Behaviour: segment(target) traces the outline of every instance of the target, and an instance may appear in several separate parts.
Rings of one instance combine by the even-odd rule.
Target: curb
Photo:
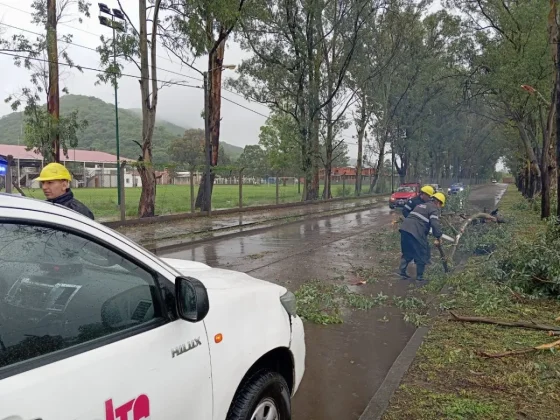
[[[359,420],[380,420],[388,407],[392,396],[400,384],[405,374],[414,360],[417,352],[424,338],[431,328],[428,327],[419,327],[412,336],[391,367],[383,382],[369,402],[365,410],[359,418]]]
[[[270,205],[261,205],[227,209],[218,209],[212,211],[210,217],[215,216],[238,214],[250,212],[260,212],[270,210],[301,207],[319,205],[327,203],[347,202],[364,200],[381,198],[389,196],[391,194],[372,194],[358,197],[339,197],[326,200],[321,200],[302,202],[294,202]],[[114,229],[125,226],[132,226],[152,224],[164,222],[170,222],[178,220],[199,218],[208,216],[207,212],[197,212],[193,213],[181,213],[142,218],[135,218],[123,220],[103,221],[102,224],[110,228]]]

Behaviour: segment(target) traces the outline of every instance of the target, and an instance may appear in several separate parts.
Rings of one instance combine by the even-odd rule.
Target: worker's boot
[[[422,281],[424,280],[424,276],[425,265],[423,264],[417,264],[417,274],[416,278],[418,281]]]
[[[410,278],[406,271],[407,270],[408,262],[405,258],[401,258],[400,262],[399,271],[399,275],[402,277],[407,279]]]

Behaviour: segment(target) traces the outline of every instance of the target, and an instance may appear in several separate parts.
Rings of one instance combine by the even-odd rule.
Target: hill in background
[[[115,135],[115,118],[114,105],[105,102],[97,98],[78,95],[66,95],[61,97],[61,114],[63,115],[69,111],[78,110],[80,119],[88,120],[88,127],[78,134],[78,149],[103,151],[114,154],[116,153]],[[137,159],[140,154],[140,147],[133,142],[133,139],[141,143],[141,134],[142,124],[140,111],[136,109],[119,109],[119,118],[120,146],[121,156],[131,159]],[[167,163],[171,161],[170,157],[167,152],[170,142],[177,137],[182,136],[186,128],[179,126],[158,118],[156,122],[153,139],[153,154],[155,163]],[[21,136],[23,112],[15,112],[0,118],[0,144],[24,144]],[[243,148],[221,142],[227,155],[233,159],[237,159],[242,152]]]

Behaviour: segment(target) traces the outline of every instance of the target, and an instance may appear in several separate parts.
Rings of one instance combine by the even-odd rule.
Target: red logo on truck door
[[[136,398],[127,402],[124,404],[115,408],[112,399],[105,401],[106,420],[150,420],[149,398],[143,394]]]

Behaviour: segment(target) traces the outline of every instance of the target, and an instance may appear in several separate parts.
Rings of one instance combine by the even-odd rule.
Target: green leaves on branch
[[[26,109],[24,122],[25,126],[24,131],[24,141],[27,148],[41,154],[44,158],[46,163],[54,161],[53,139],[58,136],[60,142],[60,146],[65,156],[68,157],[68,150],[78,146],[78,132],[88,126],[87,121],[78,119],[78,111],[71,112],[66,116],[61,116],[57,121],[53,116],[49,114],[45,107],[35,107]]]

